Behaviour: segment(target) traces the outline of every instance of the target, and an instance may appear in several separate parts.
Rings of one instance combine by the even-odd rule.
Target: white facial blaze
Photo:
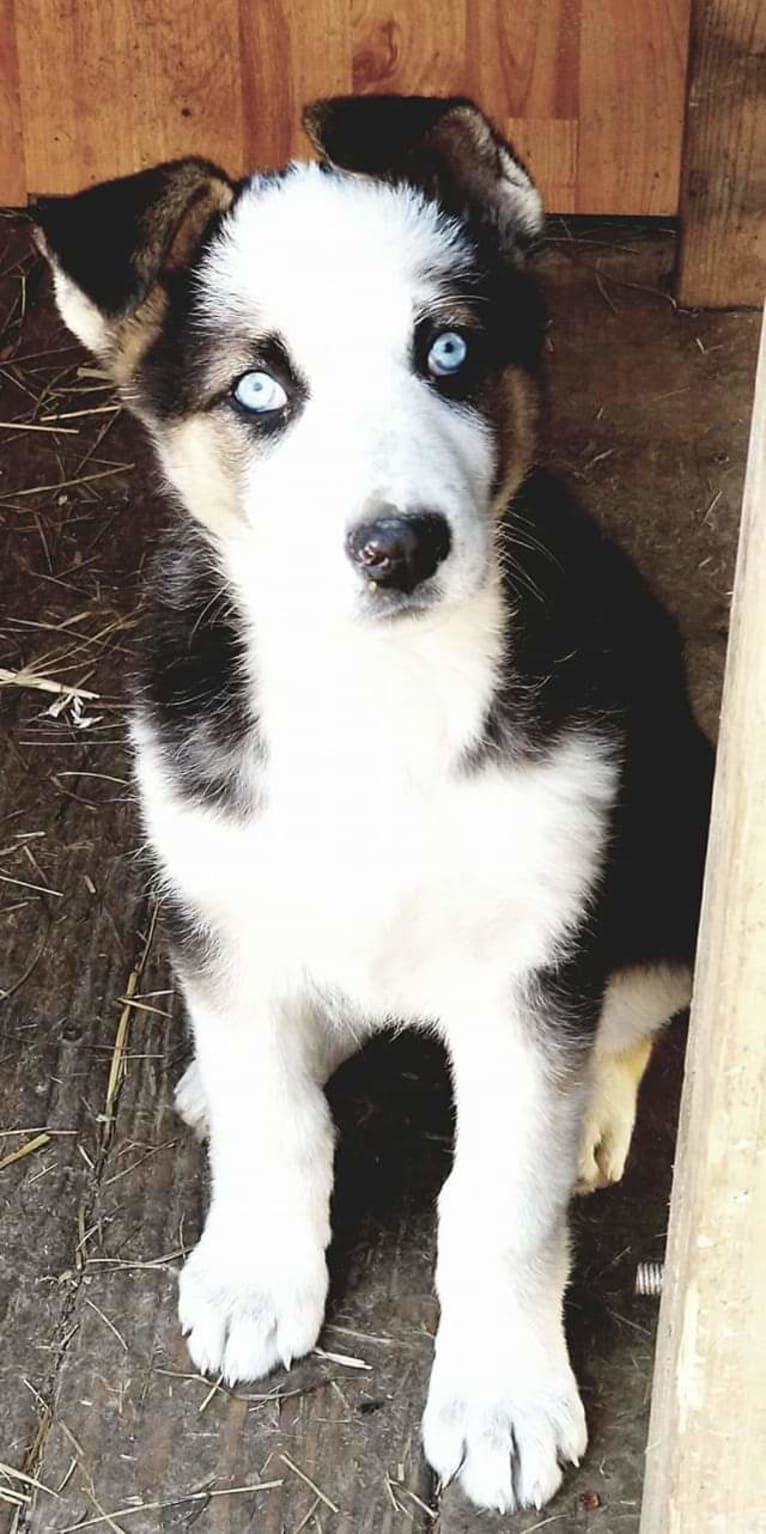
[[[351,176],[322,173],[317,166],[301,166],[273,186],[255,181],[237,205],[199,273],[206,316],[214,329],[228,328],[240,338],[278,335],[305,387],[306,402],[283,434],[260,438],[255,422],[241,482],[243,533],[236,559],[248,563],[247,580],[257,586],[259,610],[275,602],[284,613],[355,614],[361,583],[344,550],[348,530],[384,510],[437,512],[448,518],[453,551],[440,572],[441,589],[447,600],[473,595],[487,575],[490,532],[489,497],[497,459],[491,433],[477,413],[448,403],[413,369],[413,348],[418,318],[445,297],[471,254],[462,231],[412,188],[387,186]]]

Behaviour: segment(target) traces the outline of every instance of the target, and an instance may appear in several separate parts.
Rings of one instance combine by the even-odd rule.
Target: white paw
[[[285,1367],[314,1348],[322,1325],[328,1284],[323,1247],[308,1240],[301,1250],[291,1241],[288,1250],[279,1245],[279,1232],[259,1241],[256,1233],[243,1242],[238,1233],[224,1238],[207,1229],[181,1272],[179,1283],[179,1318],[192,1362],[201,1373],[223,1378],[227,1384],[258,1379],[281,1365]]]
[[[176,1085],[174,1097],[174,1104],[177,1112],[200,1140],[206,1139],[209,1131],[207,1101],[198,1065],[195,1057]]]
[[[541,1509],[557,1491],[563,1477],[561,1462],[579,1463],[587,1444],[586,1422],[575,1379],[566,1358],[551,1367],[539,1364],[534,1371],[509,1352],[504,1368],[497,1358],[472,1356],[463,1350],[437,1349],[423,1425],[425,1457],[444,1483],[457,1477],[466,1496],[479,1508],[509,1513],[526,1508]]]

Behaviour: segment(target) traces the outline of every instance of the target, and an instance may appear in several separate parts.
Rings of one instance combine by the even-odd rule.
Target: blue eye
[[[233,397],[242,408],[255,414],[266,414],[282,410],[288,402],[286,392],[280,383],[269,373],[262,371],[253,371],[242,375],[233,388]]]
[[[428,370],[435,377],[449,376],[459,371],[466,359],[468,350],[467,344],[461,335],[455,332],[447,331],[437,336],[430,348],[427,359]]]

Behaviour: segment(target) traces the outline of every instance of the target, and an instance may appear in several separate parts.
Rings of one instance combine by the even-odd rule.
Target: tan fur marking
[[[135,311],[117,323],[112,339],[108,361],[114,379],[124,389],[129,386],[138,365],[150,346],[160,334],[167,306],[167,296],[161,287],[155,286]],[[127,402],[134,405],[133,398],[128,394]]]
[[[497,391],[489,402],[489,410],[496,428],[500,452],[500,466],[499,485],[493,500],[493,513],[499,518],[504,514],[511,498],[516,494],[535,459],[537,424],[539,405],[537,388],[530,375],[517,367],[509,367],[502,376]]]
[[[135,254],[136,267],[146,282],[153,283],[161,272],[188,264],[210,218],[215,213],[227,210],[233,199],[233,188],[221,178],[212,176],[209,169],[190,160],[176,166],[162,194],[147,209],[142,221],[140,245]]]
[[[203,525],[220,535],[230,532],[240,521],[239,483],[243,468],[243,434],[235,421],[227,421],[219,411],[212,415],[196,415],[155,431],[155,441],[166,475],[187,508]]]
[[[228,182],[212,177],[203,183],[186,208],[176,229],[169,248],[162,264],[165,271],[185,267],[192,258],[210,220],[215,214],[228,211],[234,196],[233,188]]]
[[[159,280],[162,272],[182,268],[191,260],[210,219],[215,213],[226,211],[233,200],[233,189],[229,184],[206,173],[202,180],[199,166],[179,167],[167,194],[150,210],[144,222],[143,234],[146,241],[137,258],[137,267],[153,285],[139,306],[118,323],[112,337],[109,361],[116,382],[123,387],[128,386],[140,361],[161,330],[167,307],[167,296]]]

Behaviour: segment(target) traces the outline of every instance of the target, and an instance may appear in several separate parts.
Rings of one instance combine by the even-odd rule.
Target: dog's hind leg
[[[688,967],[661,965],[624,970],[612,976],[606,992],[593,1058],[591,1095],[584,1122],[581,1145],[577,1191],[586,1193],[615,1183],[622,1179],[632,1138],[640,1086],[650,1059],[655,1033],[689,1002],[691,979]]]
[[[577,1192],[591,1192],[616,1182],[622,1178],[630,1146],[635,1120],[639,1087],[651,1056],[652,1040],[645,1037],[624,1051],[595,1055],[592,1093],[585,1120],[580,1156]]]

